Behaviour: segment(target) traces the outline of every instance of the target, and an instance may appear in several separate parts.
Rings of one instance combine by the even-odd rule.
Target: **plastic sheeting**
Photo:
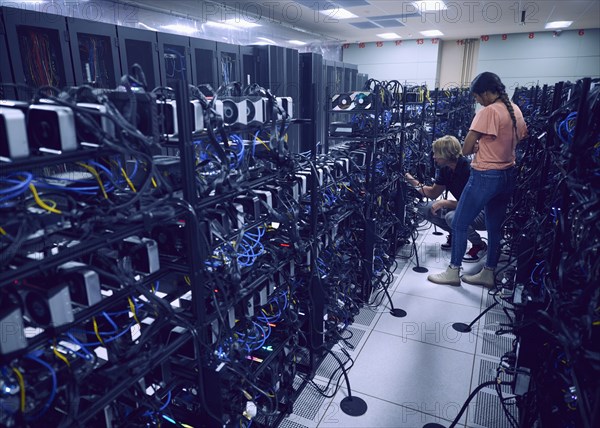
[[[322,35],[294,27],[293,23],[277,21],[274,9],[269,9],[270,2],[254,2],[232,1],[225,5],[209,0],[179,0],[175,1],[157,0],[123,2],[106,0],[20,1],[0,1],[0,6],[9,7],[90,20],[123,26],[183,35],[241,45],[260,44],[271,44],[296,48],[301,52],[314,52],[321,53],[325,59],[341,61],[341,47],[339,42],[322,42],[327,39]],[[287,42],[289,40],[300,40],[306,42],[306,46],[296,46]],[[225,20],[231,20],[229,26],[222,25]]]

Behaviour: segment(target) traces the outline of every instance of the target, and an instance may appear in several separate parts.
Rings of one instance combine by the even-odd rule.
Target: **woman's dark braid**
[[[500,100],[504,103],[507,108],[513,124],[513,128],[516,135],[518,135],[517,132],[517,122],[513,106],[506,92],[506,88],[502,83],[498,88],[498,92],[500,95]]]

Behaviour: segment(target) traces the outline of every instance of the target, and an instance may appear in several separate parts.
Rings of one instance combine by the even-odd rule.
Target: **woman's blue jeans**
[[[451,266],[460,267],[466,250],[467,242],[468,227],[482,210],[485,209],[485,218],[488,235],[488,248],[486,264],[487,268],[496,268],[500,255],[501,227],[506,215],[506,209],[516,184],[516,168],[512,167],[504,170],[497,170],[479,171],[471,169],[470,177],[460,197],[452,225],[452,237]]]

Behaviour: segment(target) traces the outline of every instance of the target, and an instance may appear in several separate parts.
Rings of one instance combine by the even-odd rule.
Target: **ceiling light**
[[[545,26],[545,29],[560,29],[569,27],[572,23],[574,21],[556,21],[552,22],[548,22]]]
[[[427,12],[438,11],[447,9],[446,5],[443,1],[439,0],[424,0],[420,1],[414,1],[413,4],[420,12]]]
[[[396,33],[383,33],[381,34],[377,34],[377,38],[378,37],[385,39],[397,39],[402,37]]]
[[[348,10],[341,8],[333,6],[335,7],[324,10],[319,10],[319,12],[326,15],[331,19],[347,19],[359,17]]]
[[[236,27],[245,28],[252,28],[256,27],[261,26],[260,24],[242,19],[232,18],[234,19],[228,19],[222,22],[226,24]]]
[[[254,42],[253,45],[258,46],[262,46],[271,45],[271,43],[264,41],[256,41],[258,42]]]
[[[168,25],[162,26],[160,27],[162,28],[180,33],[189,34],[191,34],[197,32],[195,28],[180,24],[172,24]]]
[[[142,22],[138,22],[138,26],[139,26],[145,29],[152,31],[159,31],[155,28],[151,27],[147,25]]]
[[[278,44],[274,41],[270,39],[263,37],[257,37],[257,39],[258,39],[269,44],[277,45],[275,44]]]
[[[228,29],[235,30],[240,29],[231,25],[220,22],[212,21],[207,21],[206,24],[207,25],[212,27]]]
[[[303,46],[307,44],[308,43],[297,40],[290,40],[287,42],[294,45]]]
[[[426,37],[431,37],[442,36],[443,34],[441,31],[437,30],[428,30],[426,31],[421,31],[420,34]]]

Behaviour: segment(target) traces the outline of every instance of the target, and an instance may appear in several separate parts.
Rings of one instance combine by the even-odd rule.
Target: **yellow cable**
[[[31,182],[29,185],[29,189],[30,189],[34,197],[34,199],[39,206],[48,211],[57,214],[63,214],[61,213],[63,212],[58,209],[49,206],[43,202],[39,196],[35,187]]]
[[[0,234],[5,235],[7,235],[6,231],[1,227],[0,228]]]
[[[129,186],[131,190],[135,193],[137,193],[136,189],[123,168],[121,166],[120,170]]]
[[[191,285],[191,283],[190,279],[187,275],[185,276],[184,277],[185,282],[189,285]]]
[[[25,409],[25,385],[23,376],[19,370],[13,367],[12,369],[13,371],[16,375],[17,376],[20,388],[20,409],[21,413],[24,413]]]
[[[131,311],[133,314],[134,319],[141,328],[141,324],[137,316],[134,303],[131,298],[128,298],[129,303]]]
[[[43,199],[41,200],[45,202],[45,203],[49,203],[49,206],[51,206],[51,208],[56,208],[57,204],[54,200],[47,199]]]
[[[269,151],[271,150],[269,146],[261,139],[258,137],[256,137],[256,141],[257,140]]]
[[[97,322],[95,317],[92,318],[93,322],[93,326],[95,334],[99,342],[103,345],[104,345],[104,342],[100,334]]]
[[[96,169],[86,164],[78,162],[77,165],[78,165],[84,168],[90,172],[95,178],[98,183],[103,195],[105,199],[109,199],[106,192],[101,179]]]
[[[53,352],[57,358],[61,359],[68,367],[70,367],[70,363],[66,357],[59,352],[58,351],[56,347],[56,342],[53,347]]]
[[[157,188],[158,187],[156,182],[154,178],[155,177],[151,177],[151,181],[154,188]]]

